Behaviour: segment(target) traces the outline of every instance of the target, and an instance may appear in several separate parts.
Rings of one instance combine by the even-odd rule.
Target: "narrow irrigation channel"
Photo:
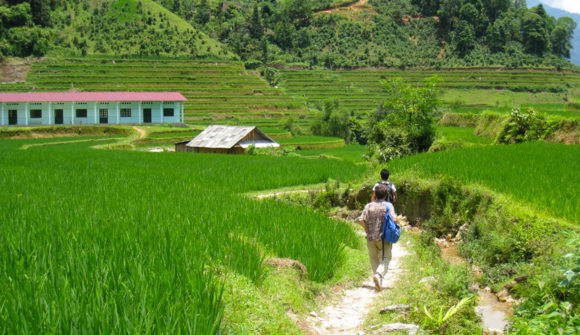
[[[477,287],[477,292],[479,303],[475,310],[482,320],[483,329],[489,333],[502,333],[508,325],[508,320],[513,314],[513,303],[508,301],[500,301],[497,295],[491,292],[489,288],[483,288]],[[441,250],[443,259],[451,264],[467,263],[464,259],[459,256],[457,243],[438,238],[437,243]]]

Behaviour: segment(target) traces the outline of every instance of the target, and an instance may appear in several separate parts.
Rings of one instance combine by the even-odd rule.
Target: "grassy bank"
[[[478,114],[460,113],[446,113],[437,124],[447,133],[452,132],[463,135],[459,137],[451,135],[451,138],[455,137],[455,141],[450,142],[461,144],[461,142],[492,143],[487,138],[495,140],[510,120],[510,115],[508,111],[501,113],[490,111],[486,111]],[[549,142],[571,144],[580,144],[580,114],[576,112],[572,115],[567,117],[555,115],[548,115],[545,119],[545,129],[541,137]],[[451,131],[446,127],[470,128],[474,128],[472,132],[467,135],[467,130],[458,129]]]
[[[460,241],[459,250],[464,259],[480,268],[484,274],[476,279],[481,286],[489,286],[496,292],[507,290],[522,302],[516,306],[511,331],[516,334],[540,334],[557,333],[556,329],[563,328],[562,334],[576,334],[578,329],[580,292],[573,270],[579,256],[578,247],[580,235],[576,224],[571,224],[565,219],[548,215],[542,210],[522,204],[511,196],[506,196],[481,186],[465,184],[453,178],[427,179],[415,170],[402,171],[395,168],[395,173],[393,177],[398,189],[397,210],[426,231],[420,239],[415,241],[417,255],[410,265],[422,277],[434,275],[437,279],[434,290],[426,290],[424,285],[413,283],[406,292],[400,294],[397,299],[415,306],[414,313],[409,314],[408,319],[428,327],[433,327],[432,321],[420,307],[427,304],[427,309],[437,306],[425,302],[438,301],[445,309],[469,294],[468,285],[473,279],[469,276],[470,268],[445,266],[436,256],[440,251],[432,244],[433,237],[452,238]],[[477,329],[476,325],[469,325],[469,320],[474,320],[473,315],[459,318],[456,325],[444,329],[443,334],[462,333],[461,329]],[[515,278],[525,278],[520,282]]]

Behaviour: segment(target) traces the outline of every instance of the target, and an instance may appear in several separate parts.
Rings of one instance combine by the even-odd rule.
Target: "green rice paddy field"
[[[475,112],[480,112],[485,109],[503,107],[508,113],[512,107],[529,106],[539,108],[549,113],[553,111],[557,113],[568,110],[568,103],[580,95],[580,73],[575,73],[540,71],[526,71],[483,69],[426,71],[374,69],[370,70],[282,70],[282,80],[280,85],[290,94],[306,97],[309,104],[330,99],[338,99],[344,108],[357,112],[364,112],[376,109],[377,105],[384,99],[385,94],[383,80],[399,77],[413,86],[422,86],[426,78],[436,75],[443,80],[437,85],[441,91],[441,99],[454,109],[463,107]],[[571,110],[576,113],[567,116],[579,116],[578,110]]]
[[[424,177],[437,178],[443,175],[454,177],[466,183],[473,183],[480,184],[491,189],[511,196],[515,200],[528,205],[540,213],[546,213],[552,216],[566,219],[575,224],[580,223],[580,180],[579,176],[580,166],[580,146],[546,143],[523,143],[525,144],[498,146],[487,146],[465,149],[461,149],[416,155],[393,161],[389,164],[391,171],[395,174],[407,171],[413,171]]]
[[[323,214],[269,200],[257,201],[239,195],[248,191],[324,182],[329,178],[347,181],[360,177],[366,169],[348,162],[294,158],[166,153],[147,153],[90,149],[87,143],[66,144],[18,149],[23,145],[44,142],[40,140],[5,140],[0,143],[0,256],[0,333],[180,333],[215,334],[218,328],[236,327],[228,319],[228,307],[221,296],[230,290],[229,278],[242,276],[259,287],[265,271],[264,259],[268,257],[285,257],[298,260],[307,267],[309,280],[323,282],[332,278],[343,257],[344,246],[357,247],[358,240],[353,230],[344,223],[326,218]]]

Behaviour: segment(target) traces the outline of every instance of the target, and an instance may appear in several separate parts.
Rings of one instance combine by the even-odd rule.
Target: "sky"
[[[572,13],[579,13],[580,15],[580,0],[540,0],[541,2],[546,4],[551,7],[562,9]]]

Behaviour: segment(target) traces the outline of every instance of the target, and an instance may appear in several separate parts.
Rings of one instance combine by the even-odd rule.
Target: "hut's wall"
[[[178,152],[186,152],[187,150],[186,144],[189,142],[185,142],[183,143],[179,143],[175,144],[175,151]]]
[[[207,153],[228,154],[242,154],[245,152],[244,148],[240,147],[241,146],[237,146],[229,149],[223,148],[216,148],[194,147],[186,147],[186,151],[188,152],[201,153]]]

